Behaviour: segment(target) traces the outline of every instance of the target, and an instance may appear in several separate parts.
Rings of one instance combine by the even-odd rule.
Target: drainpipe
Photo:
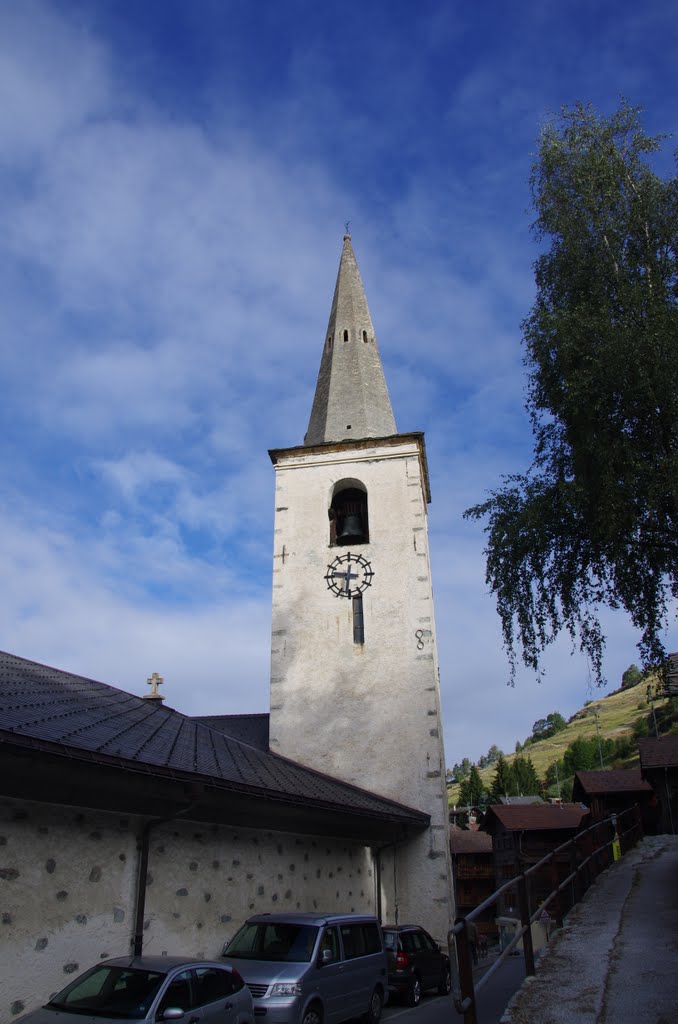
[[[672,835],[676,834],[671,803],[671,793],[669,788],[668,775],[668,767],[665,765],[665,787],[667,802],[667,806]]]
[[[171,816],[148,820],[143,827],[140,839],[140,853],[136,897],[135,931],[133,942],[133,957],[142,956],[143,942],[143,932],[147,883],[147,873],[151,830],[157,826],[175,820],[191,811],[195,806],[195,801]]]
[[[393,879],[394,893],[395,917],[394,924],[398,924],[397,880],[396,871],[396,862],[395,853],[398,842],[395,838],[393,841],[382,846],[373,851],[375,867],[376,900],[377,904],[377,917],[381,925],[382,922],[382,884],[381,886],[382,875],[381,856],[382,852],[392,847],[394,851],[394,881]]]

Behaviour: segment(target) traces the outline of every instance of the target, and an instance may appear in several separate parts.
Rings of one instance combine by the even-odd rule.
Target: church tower
[[[423,433],[397,433],[370,312],[349,234],[345,236],[308,429],[302,446],[269,452],[276,471],[270,717],[270,750],[308,766],[427,813],[431,827],[407,842],[395,835],[393,845],[379,854],[380,901],[384,920],[422,922],[437,939],[444,940],[453,914],[446,787],[435,629],[427,527],[427,509],[430,493]]]

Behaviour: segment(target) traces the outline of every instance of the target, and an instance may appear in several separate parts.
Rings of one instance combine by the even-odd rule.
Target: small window
[[[365,638],[363,606],[362,594],[358,594],[352,598],[353,612],[353,639],[355,644],[365,644]]]
[[[331,351],[333,341],[333,337],[331,334],[327,339],[327,349]]]
[[[349,333],[347,329],[345,329],[343,333],[343,338],[344,342],[348,342],[349,338]]]
[[[362,332],[363,342],[366,343],[368,342],[368,338],[367,333],[364,329]]]

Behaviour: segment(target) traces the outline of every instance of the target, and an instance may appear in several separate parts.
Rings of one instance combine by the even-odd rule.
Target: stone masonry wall
[[[0,1024],[8,1024],[23,1012],[37,1007],[76,976],[100,960],[130,953],[134,933],[138,846],[143,822],[137,818],[68,807],[4,800],[0,804]],[[165,824],[151,832],[144,928],[144,953],[215,957],[250,913],[279,911],[372,912],[376,909],[371,854],[361,846],[340,840],[315,838],[262,830],[236,829],[179,821]]]

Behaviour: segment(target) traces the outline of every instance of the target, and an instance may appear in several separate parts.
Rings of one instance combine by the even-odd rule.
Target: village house
[[[465,917],[483,903],[495,891],[495,874],[492,837],[484,831],[463,829],[451,824],[450,829],[450,846],[457,916]],[[495,921],[496,911],[494,907],[489,907],[478,916],[475,921],[479,935],[491,940],[496,937],[497,929]]]
[[[590,808],[592,821],[598,821],[623,812],[635,806],[640,809],[644,833],[650,833],[656,830],[656,798],[652,786],[643,779],[639,768],[633,769],[620,769],[579,771],[575,773],[573,788],[573,800],[584,804]]]
[[[659,808],[658,832],[678,834],[678,736],[670,735],[657,738],[644,738],[639,740],[640,769],[642,776],[652,787],[657,797]]]
[[[539,862],[544,857],[571,839],[588,824],[589,809],[580,803],[556,804],[529,804],[492,805],[487,808],[482,827],[492,838],[497,888]],[[571,870],[569,854],[556,858],[548,868],[531,879],[530,895],[532,908],[536,907]],[[497,909],[498,916],[518,917],[517,891],[510,890],[500,897]],[[560,912],[564,913],[568,908],[565,901],[561,902]]]

